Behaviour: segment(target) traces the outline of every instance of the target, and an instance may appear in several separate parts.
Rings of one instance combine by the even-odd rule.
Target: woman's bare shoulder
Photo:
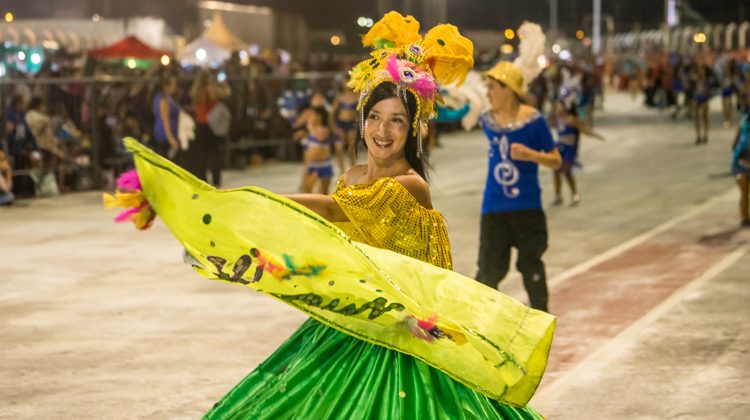
[[[411,171],[404,175],[400,175],[393,178],[402,185],[416,200],[420,205],[428,209],[432,209],[431,197],[429,185],[419,174],[414,171]]]
[[[345,186],[348,186],[360,183],[365,181],[366,175],[367,165],[363,164],[353,166],[344,173],[343,178]]]

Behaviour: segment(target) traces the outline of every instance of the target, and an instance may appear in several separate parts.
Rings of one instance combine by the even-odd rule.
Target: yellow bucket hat
[[[501,61],[484,73],[484,76],[492,78],[502,83],[510,88],[520,97],[521,97],[525,94],[523,86],[524,84],[522,70],[509,61]]]

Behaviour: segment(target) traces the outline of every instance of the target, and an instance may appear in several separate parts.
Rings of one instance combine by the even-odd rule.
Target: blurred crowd
[[[135,138],[174,160],[201,178],[220,186],[223,166],[243,166],[276,158],[304,161],[305,168],[299,187],[300,191],[327,190],[334,166],[339,174],[355,163],[357,115],[356,96],[345,86],[347,69],[361,57],[315,54],[304,64],[269,50],[249,59],[234,54],[218,68],[184,67],[175,62],[143,69],[112,63],[85,62],[82,66],[49,64],[33,77],[13,71],[7,76],[15,82],[0,84],[4,136],[0,137],[0,193],[5,194],[0,202],[11,202],[13,197],[47,196],[99,186],[110,187],[118,174],[132,164],[120,141],[127,136]],[[546,56],[543,73],[529,84],[525,101],[546,114],[553,125],[561,109],[591,131],[596,110],[604,105],[605,85],[635,94],[642,90],[647,106],[670,111],[672,119],[689,118],[695,125],[697,145],[708,141],[708,109],[711,96],[721,97],[723,121],[728,126],[750,107],[750,64],[744,56],[728,54],[621,53],[594,58]],[[425,133],[427,151],[439,145],[438,133],[456,129],[474,129],[480,112],[488,106],[481,71],[502,57],[496,52],[477,52],[477,71],[470,74],[463,92],[446,88],[437,118]]]
[[[13,70],[7,75],[14,83],[0,84],[3,133],[0,146],[10,181],[1,190],[20,197],[57,195],[68,191],[89,189],[94,185],[112,185],[112,180],[131,162],[120,141],[125,137],[132,137],[158,149],[164,140],[168,140],[166,154],[205,180],[205,171],[213,174],[214,183],[220,183],[220,166],[225,162],[242,165],[254,159],[274,158],[292,137],[292,125],[302,108],[306,107],[315,91],[324,92],[332,99],[342,76],[333,81],[334,71],[342,71],[350,62],[335,61],[330,55],[313,55],[305,65],[282,59],[280,54],[268,51],[245,62],[235,53],[219,68],[184,67],[174,62],[165,66],[153,65],[147,69],[129,68],[121,63],[114,64],[87,63],[81,67],[49,65],[33,77]],[[158,106],[165,100],[179,116],[165,134],[164,121],[169,121]],[[236,143],[244,146],[231,149],[237,153],[227,153],[227,146]],[[212,157],[202,166],[206,152]],[[183,128],[183,137],[178,139],[178,128]],[[292,77],[292,73],[311,76]],[[209,114],[214,128],[209,127]]]

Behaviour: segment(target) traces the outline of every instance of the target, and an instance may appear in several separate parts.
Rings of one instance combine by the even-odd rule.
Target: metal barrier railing
[[[101,186],[102,172],[121,161],[127,161],[127,157],[120,145],[119,130],[125,113],[134,113],[144,134],[152,133],[153,123],[152,100],[158,89],[158,79],[153,77],[98,76],[77,78],[73,77],[19,79],[0,78],[0,104],[2,108],[0,119],[5,119],[5,112],[13,96],[40,97],[47,106],[48,113],[70,120],[81,132],[81,142],[89,155],[94,188]],[[229,166],[237,165],[239,156],[254,149],[276,154],[277,159],[297,160],[296,146],[292,144],[289,121],[280,116],[279,102],[283,92],[290,91],[299,96],[299,92],[321,91],[330,96],[336,87],[339,72],[305,72],[287,76],[270,75],[248,76],[225,75],[224,80],[231,89],[231,95],[224,101],[229,107],[233,118],[224,158]],[[180,102],[186,105],[189,101],[188,93],[194,76],[178,76]]]

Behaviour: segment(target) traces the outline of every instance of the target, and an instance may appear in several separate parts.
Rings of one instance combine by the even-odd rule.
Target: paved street
[[[750,306],[750,230],[738,228],[737,191],[729,171],[730,149],[736,129],[722,129],[715,101],[708,146],[695,147],[692,124],[641,106],[627,95],[612,92],[594,120],[605,141],[582,139],[582,169],[577,172],[582,201],[576,208],[566,204],[552,208],[552,174],[541,170],[550,235],[546,260],[551,293],[550,311],[559,317],[548,372],[531,404],[550,419],[665,419],[750,418]],[[302,314],[265,296],[228,284],[203,280],[181,261],[181,248],[161,223],[145,233],[111,222],[114,213],[102,210],[99,193],[79,193],[51,199],[26,200],[11,208],[0,208],[0,337],[0,418],[196,418],[273,351],[306,318]],[[456,271],[473,277],[478,246],[479,211],[486,170],[485,139],[480,131],[443,135],[441,148],[434,151],[432,187],[434,204],[447,218]],[[256,185],[278,192],[293,192],[299,183],[301,166],[287,163],[272,163],[242,171],[227,171],[227,186]],[[499,286],[500,290],[525,302],[520,276],[514,272]]]

